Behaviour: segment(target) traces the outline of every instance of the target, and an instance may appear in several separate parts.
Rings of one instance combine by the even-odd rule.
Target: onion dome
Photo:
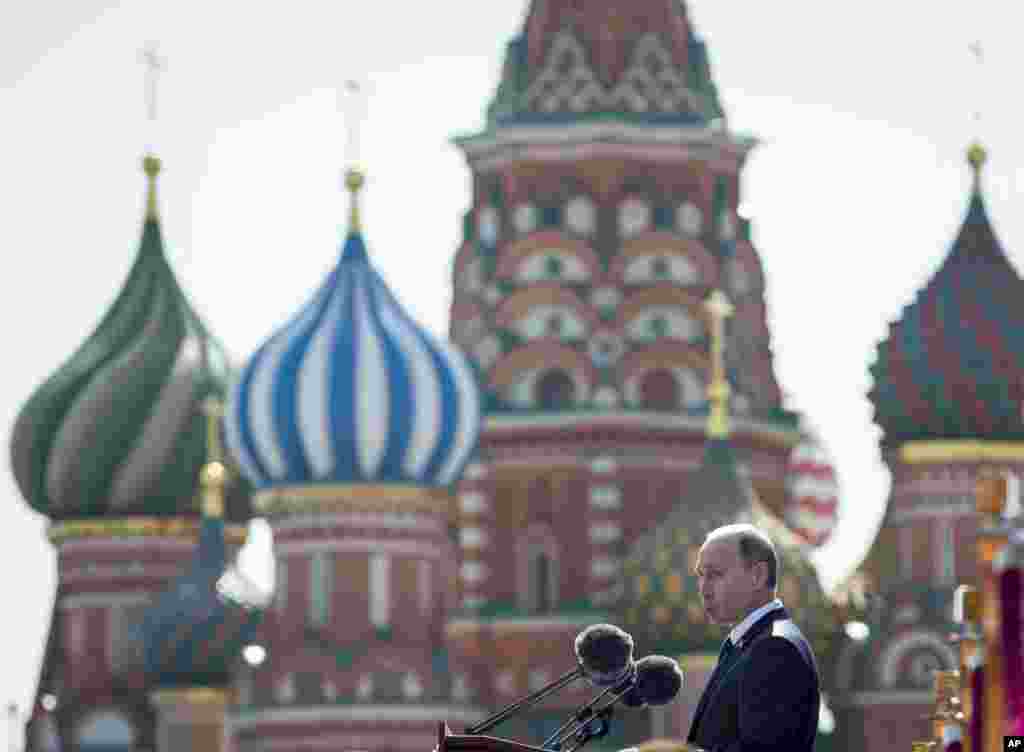
[[[260,488],[320,483],[327,484],[371,483],[446,486],[457,479],[476,445],[481,419],[478,382],[466,358],[450,345],[436,340],[409,316],[369,261],[359,226],[357,196],[363,178],[359,173],[349,172],[349,186],[353,196],[352,226],[337,264],[308,303],[249,359],[230,397],[226,438],[243,471]]]
[[[785,521],[789,528],[812,547],[820,547],[830,538],[837,522],[839,491],[835,468],[831,456],[821,441],[815,436],[806,433],[801,441],[791,452],[786,469],[786,492]]]
[[[198,406],[206,396],[226,394],[230,371],[225,353],[190,306],[165,256],[156,204],[156,181],[161,163],[149,155],[143,163],[148,180],[147,207],[139,250],[124,286],[96,329],[71,357],[35,391],[19,413],[12,432],[11,459],[14,475],[23,496],[34,509],[54,519],[119,515],[168,516],[190,514],[198,491],[197,480],[203,461],[203,419]],[[244,515],[245,497],[238,488],[229,503],[231,519]]]
[[[662,123],[706,125],[725,117],[712,79],[706,45],[695,35],[684,4],[678,0],[612,0],[584,3],[574,0],[533,0],[522,32],[509,43],[497,92],[488,110],[489,125],[560,122],[613,113],[624,119]]]
[[[218,440],[214,438],[211,459],[203,468],[201,474],[203,516],[198,547],[189,568],[157,599],[144,616],[141,628],[145,671],[150,685],[162,687],[227,687],[234,666],[244,647],[253,641],[265,607],[269,604],[272,595],[250,581],[235,565],[229,563],[222,516],[224,491],[230,473],[222,461]],[[210,435],[215,438],[216,415],[210,410]]]
[[[876,360],[871,369],[874,385],[869,394],[874,407],[874,421],[884,430],[883,444],[890,447],[909,440],[963,439],[1024,440],[1024,415],[1020,409],[1024,396],[1024,337],[1020,332],[1024,316],[1024,284],[1004,253],[990,223],[980,187],[980,172],[986,152],[975,144],[967,156],[974,172],[973,188],[964,222],[941,267],[891,327],[888,336],[878,347]]]

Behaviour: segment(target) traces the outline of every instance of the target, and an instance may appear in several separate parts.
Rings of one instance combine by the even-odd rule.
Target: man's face
[[[755,565],[748,568],[740,555],[737,538],[721,538],[704,544],[699,554],[696,569],[699,590],[709,621],[716,624],[733,625],[746,616],[760,590],[761,567]]]

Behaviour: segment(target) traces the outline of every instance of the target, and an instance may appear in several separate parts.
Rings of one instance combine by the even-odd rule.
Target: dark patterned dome
[[[207,396],[226,394],[230,368],[224,351],[190,306],[165,256],[156,206],[155,182],[160,162],[148,156],[144,165],[150,182],[148,204],[139,251],[122,290],[89,339],[33,393],[18,415],[11,438],[11,465],[22,495],[34,509],[54,519],[85,518],[107,515],[170,516],[192,514],[204,449],[204,420],[199,406]],[[245,495],[238,485],[229,506],[230,518],[244,517]]]
[[[774,543],[780,560],[778,592],[789,612],[820,653],[826,652],[828,638],[836,632],[835,615],[800,540],[760,504],[749,481],[738,471],[730,445],[724,440],[709,440],[702,467],[688,479],[686,495],[662,523],[638,539],[627,556],[620,609],[625,626],[645,652],[662,652],[670,655],[717,651],[726,630],[721,626],[707,623],[694,574],[697,555],[707,533],[723,525],[748,522],[765,532]]]
[[[1021,410],[1024,391],[1024,284],[1005,255],[988,219],[980,187],[979,173],[984,160],[984,150],[973,146],[968,156],[976,175],[966,217],[949,253],[935,275],[891,327],[888,338],[879,345],[876,361],[871,368],[874,384],[869,396],[875,408],[875,421],[884,431],[883,443],[890,446],[912,440],[987,438],[1005,440],[1024,440],[1024,415]]]
[[[227,685],[244,647],[252,641],[272,594],[254,583],[229,561],[222,518],[223,490],[228,472],[219,460],[205,465],[201,475],[206,499],[198,547],[190,566],[148,610],[141,625],[141,637],[144,650],[146,674],[151,685],[161,687],[194,686],[222,687]]]

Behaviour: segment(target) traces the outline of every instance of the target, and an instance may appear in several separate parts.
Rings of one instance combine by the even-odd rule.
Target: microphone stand
[[[610,718],[612,706],[635,685],[637,675],[634,668],[628,677],[618,684],[608,687],[572,715],[554,732],[541,744],[542,748],[547,749],[551,745],[551,750],[556,751],[561,749],[561,745],[571,736],[580,732],[589,727],[591,722],[596,719],[601,720],[604,727]],[[609,694],[614,694],[613,699],[595,713],[594,708],[601,700]],[[603,736],[608,732],[606,727],[597,737]]]
[[[610,729],[610,724],[614,709],[612,704],[609,704],[599,710],[593,719],[592,719],[576,731],[576,744],[566,749],[565,752],[576,752],[592,739],[605,737]],[[598,721],[601,725],[595,730],[593,726],[593,721]]]
[[[578,667],[567,672],[551,683],[507,707],[481,722],[466,729],[465,734],[470,735],[482,734],[491,729],[514,713],[530,705],[537,703],[551,694],[579,678],[583,675],[583,670]]]

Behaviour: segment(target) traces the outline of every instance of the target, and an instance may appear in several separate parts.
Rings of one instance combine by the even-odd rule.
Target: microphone
[[[630,689],[625,692],[621,699],[624,706],[639,708],[650,706],[661,706],[669,703],[677,696],[682,686],[683,675],[677,661],[664,656],[650,655],[637,662],[636,679]]]
[[[482,734],[517,712],[532,706],[559,689],[582,677],[594,686],[613,688],[634,674],[633,652],[634,644],[632,637],[620,628],[610,624],[596,624],[588,627],[578,634],[574,641],[574,650],[577,666],[549,684],[506,707],[483,721],[466,729],[465,735]]]
[[[634,642],[630,635],[618,627],[608,624],[597,624],[587,628],[577,636],[574,642],[574,651],[582,674],[595,686],[607,687],[616,685],[633,672],[633,662]]]
[[[674,699],[681,689],[683,678],[682,672],[676,661],[665,656],[651,655],[636,662],[634,672],[616,685],[606,689],[577,711],[541,744],[544,749],[560,750],[563,743],[573,736],[577,738],[577,744],[565,752],[574,752],[592,738],[600,738],[608,732],[614,706],[620,702],[627,707],[638,708],[666,705]],[[613,698],[595,711],[594,706],[609,693]],[[590,725],[597,720],[601,725],[595,731]]]

